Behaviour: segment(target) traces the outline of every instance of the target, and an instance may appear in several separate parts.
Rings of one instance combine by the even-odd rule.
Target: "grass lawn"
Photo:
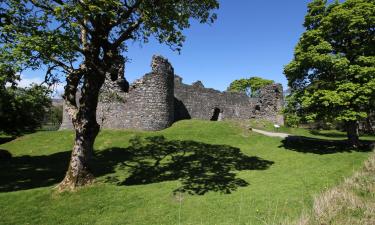
[[[335,140],[340,140],[347,139],[347,135],[346,132],[335,130],[317,130],[311,129],[297,128],[293,128],[282,126],[279,128],[275,129],[273,123],[263,120],[258,120],[252,119],[249,123],[250,128],[251,127],[256,128],[272,132],[281,132],[295,135],[315,138],[319,138]],[[375,136],[367,135],[363,135],[359,138],[362,140],[375,141]]]
[[[7,162],[0,162],[0,224],[148,224],[206,224],[228,225],[237,224],[278,224],[287,220],[297,219],[303,210],[311,209],[314,196],[337,184],[360,168],[370,152],[366,151],[353,151],[345,147],[340,141],[312,139],[306,144],[302,142],[295,143],[248,132],[231,122],[217,122],[191,120],[177,122],[170,128],[157,132],[115,131],[105,130],[100,133],[95,144],[94,172],[97,178],[97,184],[72,193],[57,194],[52,188],[63,178],[69,160],[73,134],[69,131],[39,132],[21,137],[1,145],[0,148],[11,152],[13,159]],[[328,138],[324,136],[316,136],[310,133],[310,137]]]

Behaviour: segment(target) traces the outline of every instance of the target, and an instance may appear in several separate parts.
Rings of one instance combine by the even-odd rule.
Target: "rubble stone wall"
[[[254,98],[250,97],[243,93],[226,92],[222,92],[209,88],[205,88],[199,80],[191,85],[183,84],[182,82],[182,78],[175,76],[175,109],[175,116],[176,120],[192,118],[196,118],[206,120],[231,119],[241,119],[241,120],[253,118],[258,119],[265,119],[278,124],[283,124],[283,118],[280,113],[283,105],[283,97],[281,84],[272,84],[262,88],[259,92],[258,97]],[[218,119],[215,116],[215,112],[219,111],[220,115]]]

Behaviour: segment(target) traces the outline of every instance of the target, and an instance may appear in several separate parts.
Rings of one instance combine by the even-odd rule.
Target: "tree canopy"
[[[259,89],[267,85],[275,83],[273,82],[275,81],[266,79],[259,77],[249,77],[251,78],[246,78],[235,80],[231,83],[227,90],[233,92],[237,92],[244,93],[249,96],[253,96],[252,97],[256,96]]]
[[[293,103],[288,104],[300,115],[310,121],[321,120],[342,121],[347,124],[348,137],[353,144],[358,143],[357,121],[368,116],[369,111],[375,107],[375,2],[371,0],[347,0],[341,3],[337,1],[328,5],[326,0],[314,0],[308,6],[308,10],[304,24],[306,30],[302,35],[295,49],[294,58],[284,69],[293,97]]]

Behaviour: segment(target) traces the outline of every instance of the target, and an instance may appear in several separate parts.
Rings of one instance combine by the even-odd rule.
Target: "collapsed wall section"
[[[282,110],[284,102],[283,95],[283,89],[281,84],[270,84],[260,89],[257,98],[257,102],[255,106],[254,114],[251,118],[262,119],[267,120],[279,125],[284,125],[284,118],[282,114]]]
[[[222,92],[212,89],[204,87],[202,83],[198,81],[190,85],[182,83],[182,78],[178,76],[175,76],[175,116],[176,120],[195,118],[199,119],[208,120],[237,119],[245,120],[250,118],[263,119],[282,125],[283,123],[283,117],[281,113],[283,102],[283,94],[281,84],[274,84],[268,85],[260,89],[257,97],[248,97],[245,93],[226,92]]]
[[[253,114],[253,109],[256,103],[256,99],[249,98],[246,94],[230,92],[222,92],[209,88],[205,88],[201,82],[199,81],[190,85],[184,84],[181,77],[175,76],[175,83],[174,81],[175,89],[175,116],[176,120],[195,118],[205,120],[241,119],[249,119]]]

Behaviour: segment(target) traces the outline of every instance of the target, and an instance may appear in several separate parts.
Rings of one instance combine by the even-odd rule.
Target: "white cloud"
[[[44,80],[45,79],[43,79],[39,77],[25,77],[25,76],[21,74],[20,77],[21,78],[17,85],[20,87],[28,87],[32,84],[34,83],[37,84],[42,84]],[[51,86],[52,94],[51,98],[61,98],[62,94],[63,94],[64,90],[65,83],[60,83],[60,82]]]
[[[27,78],[21,74],[21,79],[18,83],[18,86],[21,87],[29,87],[32,83],[39,84],[40,84],[44,81],[40,78],[36,77],[31,78]]]

